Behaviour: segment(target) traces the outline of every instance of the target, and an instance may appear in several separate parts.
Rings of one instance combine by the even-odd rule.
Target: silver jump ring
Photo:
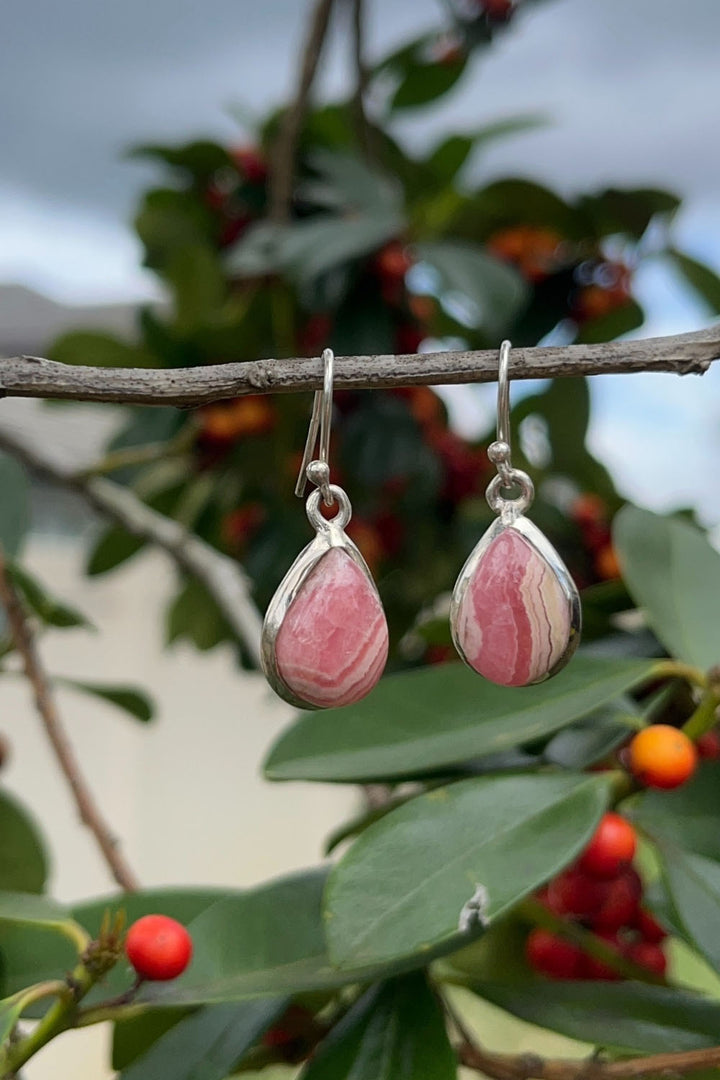
[[[331,502],[337,503],[338,510],[334,517],[330,519],[325,518],[320,512],[319,507],[322,492],[318,487],[309,495],[306,504],[306,512],[310,523],[316,531],[328,529],[331,525],[344,529],[350,520],[352,512],[351,503],[345,491],[337,485],[329,484],[329,491],[332,497]]]
[[[534,496],[534,485],[530,477],[524,471],[512,468],[509,472],[509,484],[499,472],[490,482],[486,492],[486,498],[489,506],[496,513],[501,513],[505,509],[511,510],[516,516],[524,513],[532,503]],[[501,492],[508,489],[512,484],[520,488],[520,495],[512,499],[508,499],[502,496]]]

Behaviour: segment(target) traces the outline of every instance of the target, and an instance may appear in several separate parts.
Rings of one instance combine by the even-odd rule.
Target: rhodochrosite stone
[[[329,550],[312,569],[286,613],[275,642],[276,667],[282,679],[297,697],[316,707],[332,707],[350,704],[362,698],[375,686],[385,667],[388,650],[388,631],[385,616],[377,593],[365,573],[343,549],[334,547]]]
[[[572,632],[572,604],[554,569],[533,545],[518,531],[510,527],[501,531],[482,554],[462,596],[455,622],[455,632],[457,643],[467,662],[477,672],[493,682],[507,686],[522,686],[543,680],[566,653]]]

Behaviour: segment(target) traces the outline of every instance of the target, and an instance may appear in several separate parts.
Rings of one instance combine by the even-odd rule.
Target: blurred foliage
[[[496,347],[505,335],[521,346],[552,337],[562,342],[606,340],[640,327],[644,315],[633,294],[634,274],[642,259],[669,258],[705,301],[719,299],[716,276],[674,248],[671,236],[677,196],[653,189],[607,189],[569,198],[525,177],[483,182],[483,152],[495,142],[543,124],[538,116],[510,117],[470,131],[452,132],[414,152],[395,138],[395,119],[407,110],[437,104],[460,81],[466,68],[533,5],[496,0],[453,7],[444,26],[380,59],[370,74],[371,120],[363,126],[351,101],[320,106],[307,116],[302,133],[289,222],[280,225],[267,221],[268,155],[280,114],[271,115],[249,143],[224,146],[204,139],[179,146],[142,146],[134,153],[161,166],[164,185],[146,192],[135,220],[146,262],[164,285],[169,303],[141,311],[134,346],[95,332],[65,334],[51,354],[66,363],[176,367],[318,353],[329,344],[338,354],[411,353],[424,349]],[[382,392],[337,392],[332,452],[334,480],[348,489],[355,511],[349,530],[377,579],[391,630],[391,666],[444,658],[447,632],[423,647],[421,636],[409,634],[451,587],[458,569],[491,517],[482,495],[490,476],[485,450],[491,431],[469,441],[452,430],[442,398],[426,386]],[[159,444],[158,461],[115,474],[151,504],[243,562],[254,585],[255,601],[264,609],[286,569],[308,539],[308,522],[291,494],[308,421],[309,400],[301,395],[251,396],[209,405],[192,415],[172,410],[128,409],[128,424],[111,449]],[[623,597],[608,526],[621,501],[607,472],[586,448],[589,403],[586,383],[567,379],[542,386],[514,407],[517,465],[531,474],[538,492],[533,517],[560,550],[579,586],[588,592],[587,637],[603,633]],[[168,616],[168,639],[187,638],[204,650],[232,635],[204,589],[184,582]],[[143,546],[113,526],[89,555],[88,571],[96,575],[120,565]]]

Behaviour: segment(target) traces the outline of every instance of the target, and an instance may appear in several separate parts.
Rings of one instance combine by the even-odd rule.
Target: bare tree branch
[[[36,707],[61,770],[69,785],[81,820],[93,834],[103,857],[115,881],[126,892],[137,891],[140,885],[121,852],[117,839],[96,803],[83,774],[57,710],[50,683],[41,662],[23,604],[8,573],[4,556],[0,551],[0,600],[5,610],[14,643],[21,657],[25,674],[32,688]]]
[[[298,143],[308,105],[310,92],[316,73],[327,31],[334,0],[317,0],[313,9],[301,61],[299,80],[294,100],[282,118],[272,155],[269,183],[269,205],[268,216],[271,221],[283,223],[289,216],[295,172],[295,161]]]
[[[370,162],[374,156],[374,150],[371,131],[366,111],[365,100],[369,79],[369,74],[364,55],[364,32],[365,0],[350,0],[352,11],[352,32],[353,54],[355,70],[355,87],[353,97],[353,105],[358,141],[362,150]]]
[[[273,359],[176,369],[145,369],[72,366],[40,358],[21,356],[0,361],[0,396],[191,407],[243,395],[317,390],[322,386],[322,361],[318,358]],[[658,338],[558,347],[524,347],[511,350],[510,374],[513,379],[661,372],[703,374],[720,356],[720,323],[699,332]],[[337,389],[372,389],[404,386],[494,382],[497,376],[498,358],[497,350],[336,357],[334,382]]]
[[[239,564],[221,553],[178,523],[146,506],[131,490],[105,478],[76,473],[51,446],[43,445],[4,426],[0,428],[0,448],[5,449],[37,473],[54,482],[75,491],[104,516],[114,520],[134,535],[144,538],[166,551],[179,567],[200,581],[212,596],[230,625],[256,664],[260,663],[260,639],[262,619],[252,600],[248,580]]]
[[[636,1080],[648,1076],[678,1076],[700,1070],[716,1068],[720,1065],[720,1046],[674,1053],[666,1053],[612,1062],[607,1062],[598,1057],[579,1059],[546,1059],[532,1052],[509,1054],[491,1051],[480,1045],[444,995],[441,1000],[448,1017],[461,1039],[457,1052],[459,1063],[467,1068],[475,1070],[494,1080]]]

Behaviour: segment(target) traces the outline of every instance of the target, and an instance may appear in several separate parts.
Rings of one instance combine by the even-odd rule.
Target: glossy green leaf
[[[720,276],[708,266],[675,249],[669,249],[668,254],[686,282],[705,303],[713,314],[720,314]]]
[[[166,615],[166,640],[169,645],[177,640],[188,639],[201,651],[209,650],[221,642],[233,638],[233,633],[227,621],[203,583],[193,578],[187,580],[168,608]]]
[[[685,520],[662,516],[627,505],[615,518],[613,533],[626,584],[634,600],[643,610],[649,625],[672,656],[705,670],[720,662],[720,556],[702,532]]]
[[[185,170],[195,177],[205,179],[215,172],[234,166],[233,160],[225,147],[217,143],[206,140],[197,140],[181,146],[165,146],[153,144],[145,144],[133,148],[129,156],[135,158],[145,158],[158,161],[171,166]]]
[[[629,804],[628,811],[636,823],[656,842],[670,844],[710,859],[720,860],[720,762],[707,761],[701,763],[693,778],[675,790],[665,791],[649,789]]]
[[[102,574],[114,569],[132,557],[144,547],[146,543],[144,538],[131,535],[126,530],[113,526],[103,532],[91,551],[86,566],[86,573],[91,576]]]
[[[720,936],[717,929],[720,924],[720,862],[670,846],[661,847],[664,879],[674,911],[690,939],[715,969],[720,971]]]
[[[51,596],[43,585],[23,567],[13,563],[7,570],[29,608],[46,624],[58,628],[70,628],[81,627],[94,629],[92,623],[78,610]]]
[[[447,1035],[444,1018],[437,999],[422,972],[394,979],[369,990],[331,1031],[301,1074],[301,1080],[342,1080],[350,1077],[354,1080],[454,1080],[457,1073],[457,1062]]]
[[[0,544],[6,556],[12,557],[18,554],[30,523],[29,485],[25,471],[21,465],[10,455],[0,451],[0,491],[2,491],[2,501],[0,505]]]
[[[47,860],[38,828],[25,809],[5,792],[0,792],[0,889],[20,893],[42,893],[48,871]],[[0,903],[0,919],[2,916],[2,907]]]
[[[520,115],[486,125],[473,133],[448,135],[434,147],[425,164],[445,183],[451,182],[473,152],[498,139],[532,130],[543,126],[548,122],[545,117],[538,115]]]
[[[152,719],[154,711],[154,705],[146,693],[135,688],[121,685],[99,684],[62,677],[56,677],[54,681],[58,684],[101,699],[111,704],[141,721],[146,722]]]
[[[549,735],[617,697],[647,676],[652,666],[649,660],[598,660],[578,655],[564,671],[548,682],[519,689],[500,687],[483,680],[463,665],[449,664],[383,678],[369,699],[339,710],[324,710],[302,716],[273,746],[265,767],[267,777],[278,780],[299,779],[349,782],[423,774],[456,765],[470,759],[497,753]]]
[[[391,107],[394,110],[417,107],[434,101],[453,88],[464,72],[469,57],[464,49],[459,51],[457,57],[440,60],[434,60],[431,55],[425,60],[418,49],[415,54],[405,65],[399,84],[392,98]]]
[[[155,1080],[165,1076],[180,1080],[224,1080],[245,1053],[284,1009],[286,1002],[281,999],[266,999],[255,1002],[209,1006],[184,1019],[156,1041],[153,1046],[120,1074],[120,1080]]]
[[[172,291],[177,328],[183,332],[195,331],[213,323],[218,317],[226,295],[226,284],[219,256],[208,242],[185,245],[172,251],[164,265],[164,275]]]
[[[403,805],[367,829],[332,870],[325,895],[325,915],[330,956],[339,967],[395,962],[403,958],[460,948],[465,936],[458,929],[461,910],[479,884],[483,886],[488,896],[487,918],[494,920],[572,860],[589,840],[609,799],[609,784],[605,777],[580,774],[478,778],[435,789]]]
[[[594,195],[580,198],[580,206],[590,219],[597,233],[601,237],[616,234],[625,234],[639,240],[657,214],[668,215],[674,213],[680,205],[680,200],[672,193],[655,189],[619,189],[611,188]]]
[[[671,988],[633,982],[606,983],[597,981],[564,983],[532,980],[516,982],[477,983],[474,988],[479,995],[524,1020],[585,1042],[642,1052],[655,1053],[688,1050],[716,1045],[720,1021],[720,1004],[697,995]]]
[[[160,1005],[196,1005],[282,995],[372,981],[419,964],[414,962],[397,965],[374,965],[340,972],[328,959],[320,904],[328,871],[322,868],[279,879],[218,902],[194,919],[190,925],[195,950],[192,964],[186,973],[171,984],[147,986],[139,996],[142,1003]]]
[[[529,295],[526,283],[516,270],[472,244],[449,240],[417,244],[418,257],[433,266],[440,276],[443,292],[460,294],[472,303],[472,323],[480,326],[491,335],[497,335],[509,325],[526,303]]]

